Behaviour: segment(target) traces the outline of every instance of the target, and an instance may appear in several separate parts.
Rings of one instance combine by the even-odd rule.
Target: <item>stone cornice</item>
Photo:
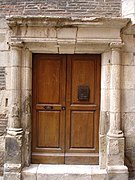
[[[130,21],[130,19],[128,18],[119,18],[121,17],[115,18],[109,18],[97,17],[83,18],[65,17],[61,18],[63,17],[54,16],[56,17],[51,16],[45,17],[47,16],[7,16],[6,19],[9,27],[14,28],[12,27],[21,26],[41,26],[58,27],[101,27],[120,28],[120,29],[126,26]]]

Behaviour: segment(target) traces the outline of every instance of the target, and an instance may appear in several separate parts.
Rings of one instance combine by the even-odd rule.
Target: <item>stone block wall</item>
[[[125,162],[129,169],[131,178],[132,176],[135,177],[135,37],[132,35],[125,34],[124,36],[123,34],[123,40],[125,44],[122,54],[122,65],[121,84],[121,96],[122,102],[121,106],[122,116],[122,126],[125,137]]]
[[[9,52],[9,47],[7,43],[8,41],[8,27],[5,21],[5,19],[1,18],[0,19],[0,175],[2,174],[3,170],[4,157],[5,145],[5,135],[7,124],[8,118],[8,114],[9,101],[10,94],[9,96],[8,86],[11,84],[7,85],[10,82],[8,81],[7,80],[10,75],[9,72],[9,56],[8,58]]]
[[[24,0],[25,1],[19,0],[11,0],[13,1],[7,0],[1,0],[0,3],[0,12],[1,16],[10,15],[35,15],[60,16],[74,16],[78,17],[79,16],[86,16],[92,17],[94,16],[99,17],[97,16],[104,17],[117,17],[121,16],[121,0],[72,0]]]

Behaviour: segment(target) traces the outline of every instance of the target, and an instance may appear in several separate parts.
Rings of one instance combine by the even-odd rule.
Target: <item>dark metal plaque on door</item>
[[[78,100],[81,101],[89,101],[90,91],[90,90],[89,86],[78,86]]]

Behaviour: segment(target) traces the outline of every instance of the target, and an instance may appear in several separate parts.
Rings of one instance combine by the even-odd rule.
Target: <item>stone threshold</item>
[[[99,169],[101,168],[97,165],[61,165],[37,164],[32,164],[28,167],[25,167],[22,172],[22,180],[105,180],[107,174],[105,169]]]

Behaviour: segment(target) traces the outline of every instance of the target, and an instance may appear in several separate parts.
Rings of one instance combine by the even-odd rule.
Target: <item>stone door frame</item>
[[[11,98],[10,113],[6,138],[5,162],[4,167],[4,178],[13,179],[13,177],[17,179],[21,179],[21,171],[24,166],[29,166],[31,162],[31,117],[32,85],[32,53],[70,54],[101,54],[101,94],[100,117],[99,140],[99,162],[100,168],[108,170],[108,178],[117,173],[118,179],[122,175],[126,180],[128,176],[128,171],[126,166],[124,166],[124,138],[121,129],[120,106],[120,88],[121,54],[123,45],[120,32],[122,28],[126,26],[130,19],[114,18],[111,19],[107,18],[74,19],[70,18],[46,17],[8,17],[7,20],[10,30],[10,51],[11,73]]]

